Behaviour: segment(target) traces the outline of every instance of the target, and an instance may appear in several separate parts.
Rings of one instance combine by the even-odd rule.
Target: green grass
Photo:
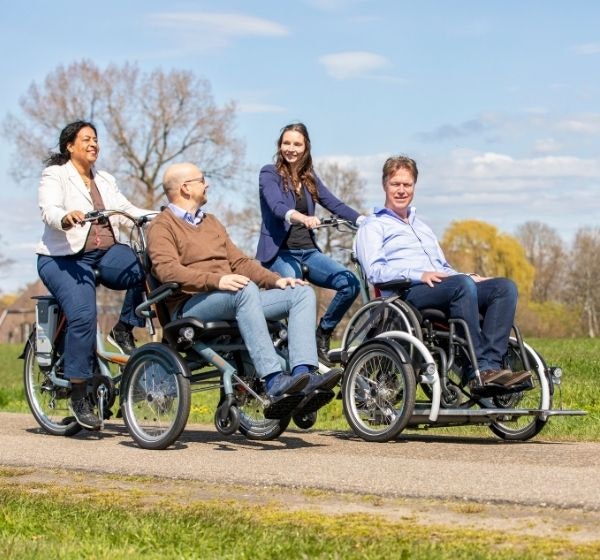
[[[40,558],[63,560],[87,558],[116,560],[181,558],[270,560],[275,559],[366,559],[391,558],[416,560],[427,559],[591,559],[600,556],[600,543],[577,544],[555,537],[539,538],[525,535],[420,524],[409,517],[396,522],[387,521],[379,516],[361,514],[325,515],[307,510],[285,511],[275,504],[259,505],[242,502],[209,500],[180,503],[165,496],[153,499],[136,488],[122,487],[117,491],[80,486],[75,480],[69,489],[43,484],[23,486],[14,483],[14,473],[0,474],[0,556],[14,560]]]
[[[554,407],[582,409],[588,412],[586,417],[552,417],[542,432],[543,438],[561,440],[581,440],[600,441],[600,393],[597,389],[600,384],[600,339],[530,339],[526,341],[537,350],[550,365],[560,365],[564,372],[563,383],[557,388],[554,398]],[[21,345],[0,345],[0,410],[15,412],[27,412],[22,380],[23,361],[16,359],[22,349]],[[190,422],[197,423],[212,423],[218,396],[216,391],[196,393],[193,394]],[[343,416],[341,401],[336,399],[319,411],[316,429],[350,430]],[[488,427],[462,427],[437,429],[428,433],[464,435],[491,436]]]

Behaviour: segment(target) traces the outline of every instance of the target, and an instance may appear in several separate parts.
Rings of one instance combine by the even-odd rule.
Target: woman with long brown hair
[[[356,223],[360,217],[359,213],[339,200],[323,183],[313,169],[310,138],[306,126],[301,123],[293,123],[284,127],[278,139],[274,165],[266,165],[260,170],[259,181],[260,201],[262,221],[256,257],[264,266],[284,276],[302,277],[302,266],[306,265],[309,269],[308,280],[317,286],[335,290],[336,294],[316,328],[317,345],[320,361],[330,366],[328,355],[331,334],[359,293],[359,282],[354,274],[329,256],[322,253],[317,244],[312,229],[320,224],[320,219],[314,215],[317,203],[336,216]]]

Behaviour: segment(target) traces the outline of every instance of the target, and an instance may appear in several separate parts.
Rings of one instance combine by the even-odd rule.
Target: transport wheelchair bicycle
[[[288,426],[296,405],[305,397],[301,394],[286,399],[285,406],[291,412],[280,418],[265,418],[265,409],[277,412],[278,402],[271,402],[264,396],[263,389],[234,321],[217,321],[206,323],[191,318],[172,321],[162,301],[179,288],[177,284],[157,285],[151,275],[147,259],[144,226],[154,214],[137,219],[121,211],[107,210],[87,214],[86,221],[106,220],[114,216],[131,225],[130,242],[148,273],[146,300],[135,310],[137,314],[145,318],[149,334],[155,336],[154,319],[158,319],[162,328],[162,343],[150,342],[139,347],[129,356],[121,352],[111,352],[105,347],[102,334],[98,328],[96,355],[96,372],[88,387],[88,396],[98,417],[103,421],[113,414],[111,408],[118,402],[117,416],[122,416],[128,432],[140,447],[148,449],[164,449],[175,442],[186,426],[190,411],[193,391],[220,390],[220,402],[214,416],[217,431],[229,436],[238,430],[249,439],[268,440],[278,437]],[[24,382],[26,398],[35,419],[44,430],[53,435],[72,436],[82,429],[69,410],[70,382],[63,375],[63,355],[66,320],[56,300],[49,295],[36,298],[36,321],[21,356],[24,360]],[[284,324],[271,322],[269,328],[284,369],[287,357],[287,332]]]
[[[556,366],[549,366],[542,357],[524,341],[518,328],[514,325],[503,365],[509,370],[531,372],[531,377],[527,381],[508,388],[497,388],[479,392],[472,391],[467,384],[467,373],[472,368],[479,377],[477,362],[466,324],[458,319],[449,319],[442,311],[435,309],[417,310],[402,299],[402,292],[410,283],[402,281],[375,287],[376,293],[381,289],[394,292],[393,296],[371,298],[367,278],[353,255],[361,287],[364,305],[351,317],[344,332],[340,348],[330,351],[329,356],[332,361],[341,363],[344,369],[341,393],[345,417],[356,434],[367,441],[387,441],[394,438],[406,428],[430,428],[474,424],[487,425],[494,434],[504,440],[526,441],[541,431],[551,416],[566,415],[584,415],[584,411],[552,408],[555,393],[561,382],[562,370]],[[332,219],[322,221],[324,227],[340,227],[355,231],[354,225],[344,220]]]

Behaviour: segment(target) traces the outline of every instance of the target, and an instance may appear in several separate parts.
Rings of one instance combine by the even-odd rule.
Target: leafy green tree
[[[500,233],[497,228],[482,221],[474,220],[453,221],[446,231],[441,242],[444,252],[449,263],[458,270],[465,272],[476,272],[483,276],[503,276],[511,278],[518,286],[520,294],[524,297],[528,297],[531,292],[535,272],[534,268],[527,260],[524,249],[517,239],[507,234]]]

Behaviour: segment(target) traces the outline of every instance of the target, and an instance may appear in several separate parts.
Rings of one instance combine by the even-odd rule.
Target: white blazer
[[[38,202],[45,227],[42,238],[36,250],[38,254],[59,256],[76,254],[83,249],[91,224],[88,222],[81,226],[77,225],[67,230],[62,229],[61,220],[69,212],[76,210],[86,213],[94,210],[91,196],[81,177],[70,160],[65,164],[46,167],[43,172],[38,192]],[[141,216],[150,212],[132,205],[118,188],[114,177],[106,172],[93,169],[94,180],[107,210],[122,210],[134,216]],[[116,216],[109,219],[116,239],[119,239],[118,224],[120,219]]]

